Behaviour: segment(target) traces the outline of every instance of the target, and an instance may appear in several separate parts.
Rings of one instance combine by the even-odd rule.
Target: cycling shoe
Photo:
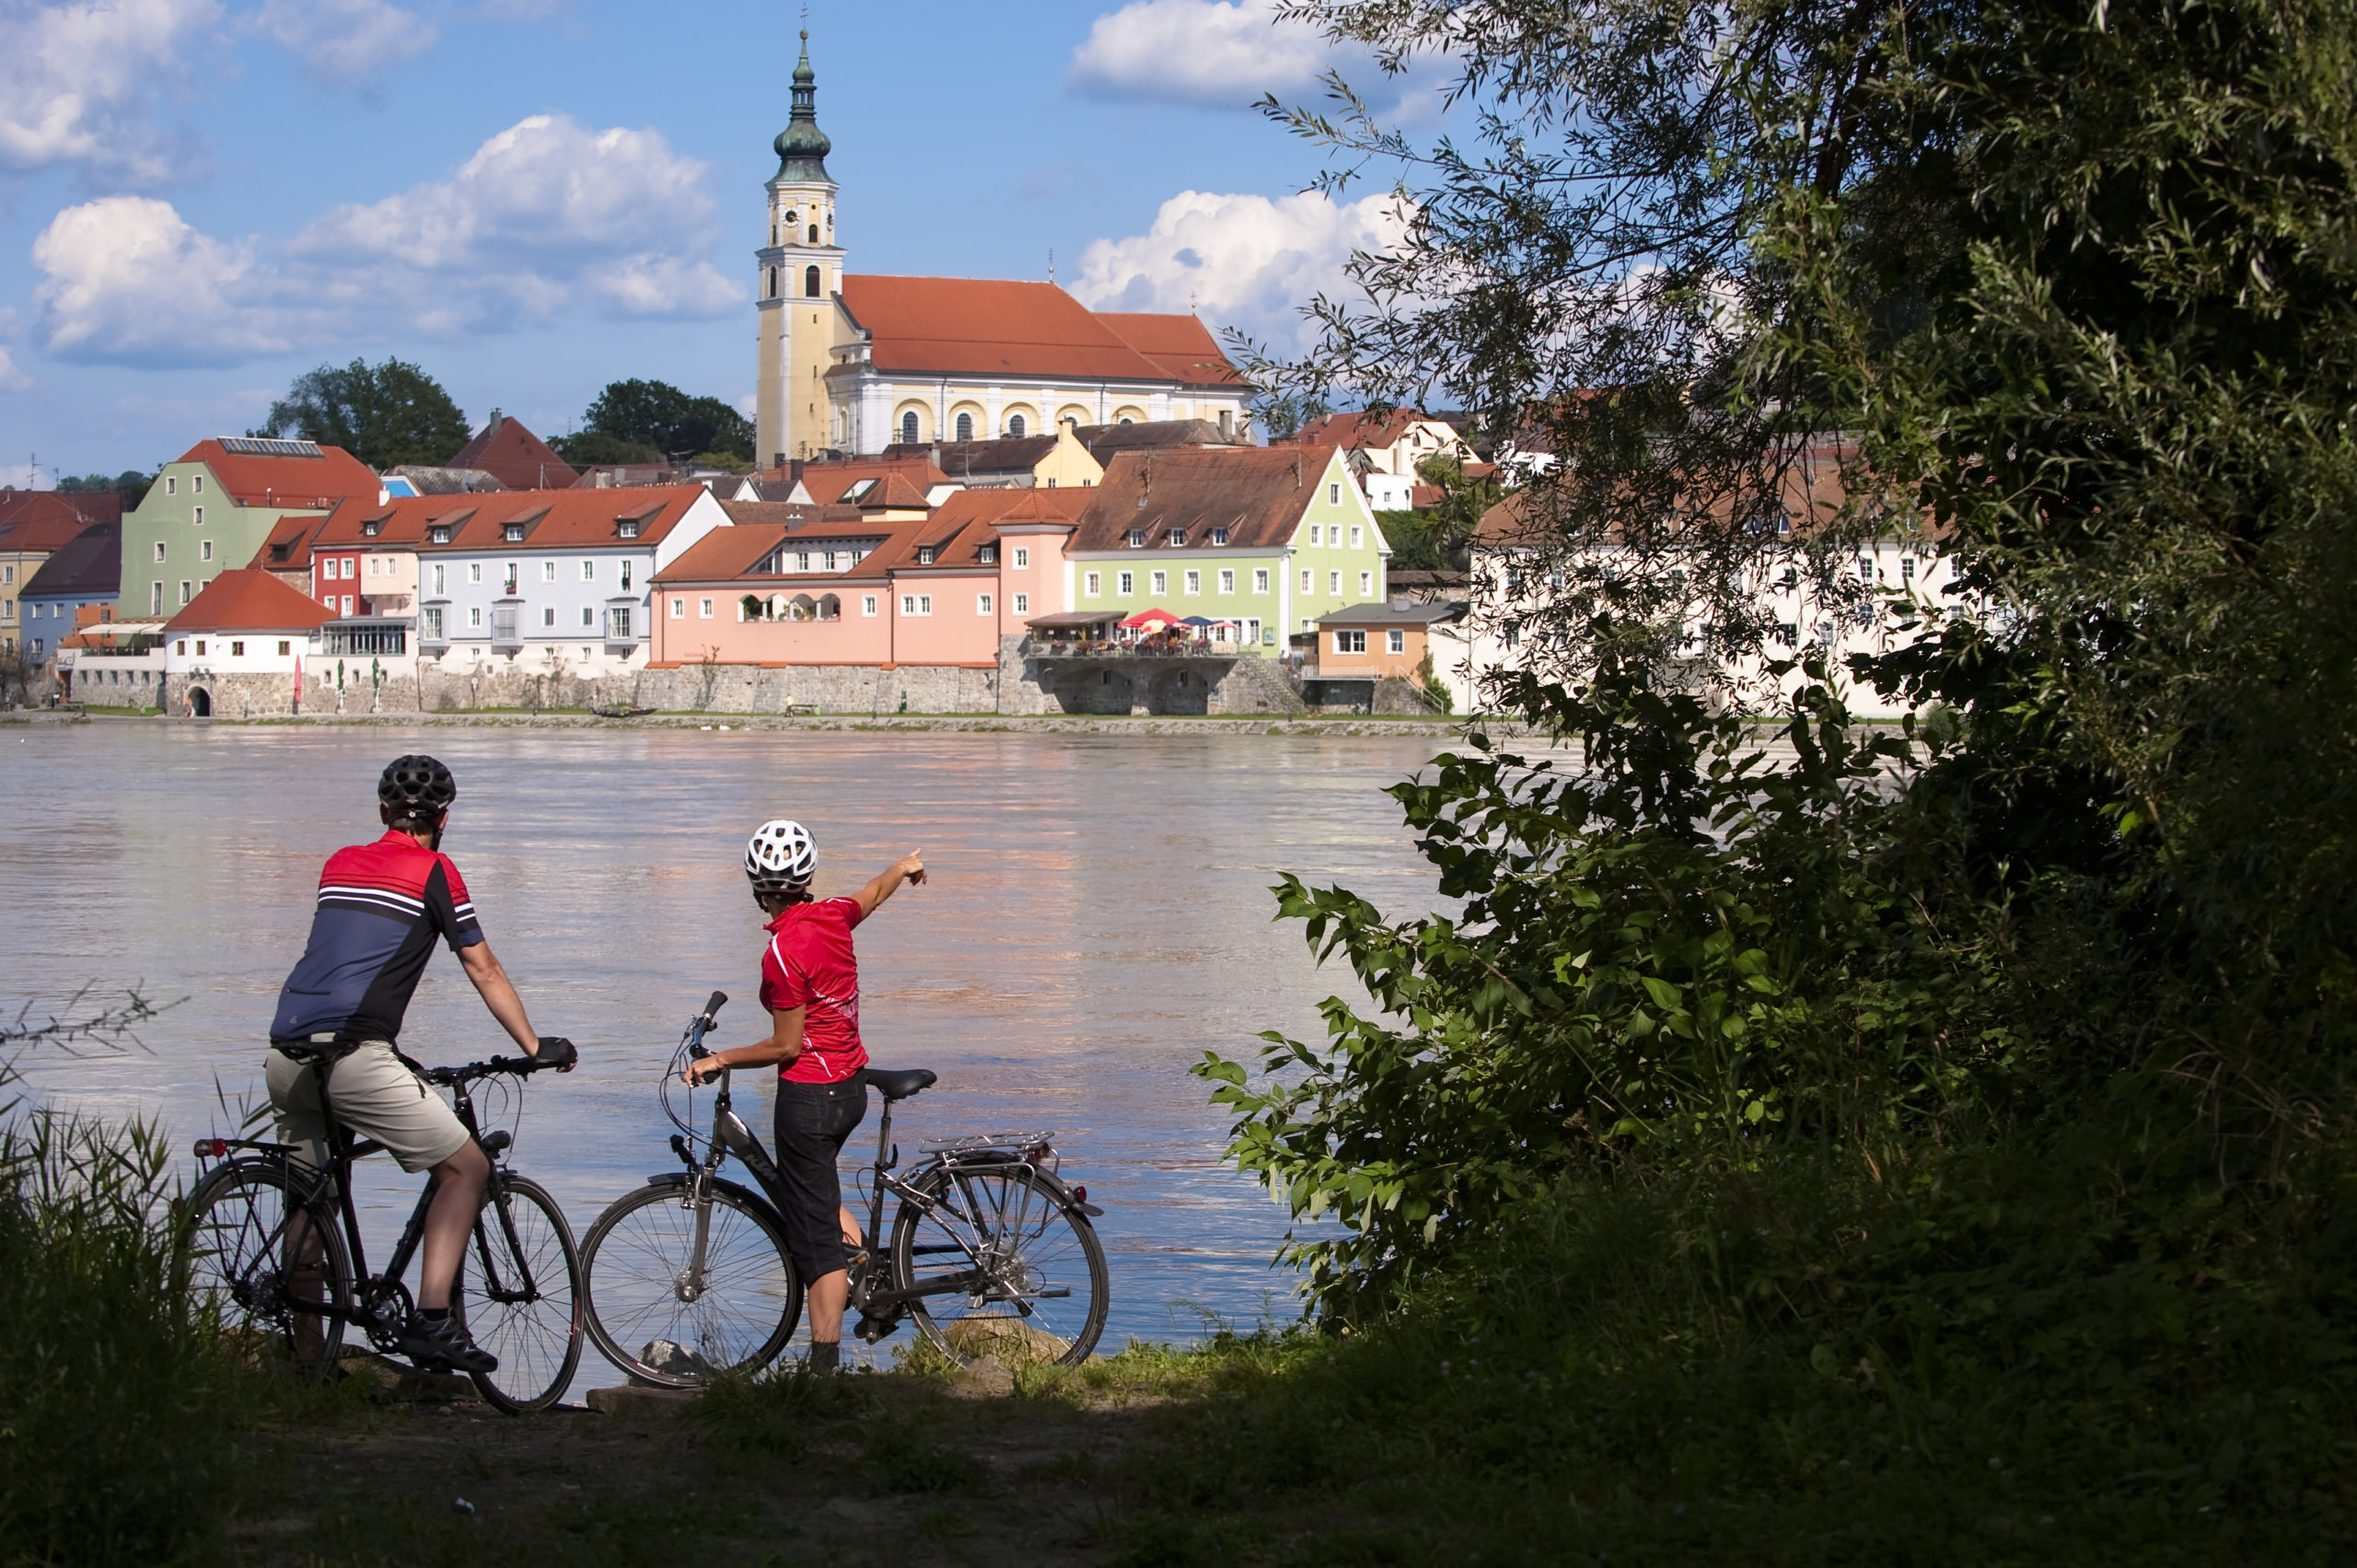
[[[397,1343],[399,1353],[408,1357],[422,1369],[488,1374],[498,1369],[497,1357],[475,1345],[464,1328],[452,1318],[431,1322],[419,1316],[412,1316],[401,1331]]]

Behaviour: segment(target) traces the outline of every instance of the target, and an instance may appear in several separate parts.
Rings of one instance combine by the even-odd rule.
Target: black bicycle
[[[257,1353],[319,1371],[334,1365],[348,1323],[360,1325],[375,1350],[391,1354],[414,1303],[403,1279],[418,1247],[436,1184],[429,1179],[382,1274],[368,1273],[350,1179],[352,1161],[382,1150],[375,1141],[355,1141],[334,1120],[322,1080],[320,1107],[331,1131],[328,1167],[314,1173],[287,1144],[256,1139],[201,1138],[194,1147],[200,1160],[225,1160],[206,1172],[187,1203],[193,1298]],[[424,1072],[428,1082],[452,1089],[456,1113],[492,1162],[492,1171],[453,1293],[452,1311],[478,1344],[499,1361],[496,1372],[468,1375],[487,1401],[510,1413],[546,1408],[562,1397],[579,1362],[583,1272],[574,1237],[556,1202],[541,1186],[505,1166],[514,1138],[508,1131],[480,1132],[473,1103],[473,1086],[493,1076],[521,1080],[541,1065],[529,1058],[497,1059]]]
[[[869,1192],[865,1249],[851,1267],[850,1306],[863,1314],[855,1333],[873,1343],[911,1320],[924,1339],[960,1365],[990,1353],[1003,1360],[1075,1365],[1086,1359],[1104,1329],[1109,1275],[1084,1187],[1064,1184],[1050,1132],[994,1134],[924,1145],[925,1158],[901,1177],[890,1135],[893,1107],[937,1081],[932,1071],[865,1069],[860,1077],[884,1098]],[[686,1063],[709,1054],[702,1044],[726,996],[717,991],[689,1026],[666,1074],[661,1101],[677,1128],[670,1144],[685,1169],[656,1174],[599,1215],[583,1244],[589,1336],[605,1356],[633,1376],[665,1387],[691,1387],[722,1371],[758,1369],[787,1346],[801,1318],[804,1287],[787,1253],[777,1171],[760,1141],[732,1110],[728,1073],[719,1075],[710,1133],[701,1134],[679,1075]],[[735,1155],[761,1186],[758,1192],[718,1174],[727,1156]],[[888,1192],[900,1200],[888,1247],[878,1249]]]

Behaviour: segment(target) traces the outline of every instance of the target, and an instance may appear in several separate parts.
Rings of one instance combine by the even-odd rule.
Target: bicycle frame
[[[425,1219],[440,1184],[430,1175],[393,1249],[387,1273],[375,1276],[368,1268],[351,1179],[353,1161],[384,1150],[384,1145],[372,1140],[354,1141],[332,1115],[324,1061],[313,1061],[309,1069],[317,1078],[322,1117],[328,1128],[329,1159],[297,1196],[292,1176],[299,1167],[296,1145],[250,1139],[200,1141],[199,1149],[217,1156],[233,1148],[250,1149],[287,1168],[288,1213],[257,1254],[255,1266],[284,1252],[288,1275],[299,1265],[294,1260],[306,1248],[308,1217],[330,1183],[336,1187],[336,1212],[350,1255],[354,1288],[354,1305],[345,1308],[289,1295],[285,1305],[297,1314],[359,1324],[381,1350],[400,1330],[408,1301],[401,1283],[421,1244]],[[523,1277],[511,1287],[489,1277],[497,1262],[493,1249],[479,1245],[475,1249],[485,1273],[483,1294],[501,1302],[536,1299],[539,1294],[503,1194],[498,1188],[499,1162],[513,1141],[505,1129],[484,1138],[475,1119],[468,1079],[452,1080],[454,1109],[463,1126],[493,1166],[490,1190],[509,1251]],[[250,1278],[231,1284],[241,1302],[253,1286]]]
[[[849,1304],[871,1317],[897,1318],[900,1306],[929,1295],[965,1295],[990,1279],[981,1263],[978,1239],[911,1247],[915,1256],[962,1256],[975,1266],[903,1289],[886,1285],[881,1251],[887,1193],[926,1214],[948,1216],[945,1230],[979,1238],[976,1218],[895,1174],[900,1153],[890,1141],[894,1099],[883,1097],[865,1237],[868,1260],[849,1279]],[[736,1155],[761,1186],[772,1217],[782,1222],[786,1205],[778,1171],[760,1140],[733,1110],[729,1082],[731,1070],[724,1067],[718,1078],[712,1132],[702,1161],[696,1161],[683,1135],[674,1133],[671,1145],[690,1170],[682,1203],[696,1212],[695,1238],[679,1288],[682,1299],[691,1300],[702,1291],[710,1207],[703,1198],[727,1155]],[[1064,1192],[1059,1178],[1027,1156],[996,1157],[969,1168],[953,1156],[937,1156],[918,1167],[919,1173],[944,1172],[953,1178],[970,1168],[986,1168],[993,1174],[1041,1178],[1071,1207],[1089,1214],[1100,1212]],[[708,1013],[691,1027],[690,1058],[701,1055],[702,1033],[712,1024]],[[1009,1297],[1025,1318],[1033,1315],[1028,1299]]]

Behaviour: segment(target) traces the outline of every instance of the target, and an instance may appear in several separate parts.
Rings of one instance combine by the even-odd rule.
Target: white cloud
[[[168,202],[122,194],[60,211],[32,246],[32,259],[46,276],[35,293],[48,328],[46,347],[61,358],[153,365],[226,363],[284,351],[290,345],[284,311],[273,308],[276,280],[257,269],[255,242],[226,245],[192,228]]]
[[[1378,252],[1397,244],[1405,231],[1397,198],[1386,192],[1341,205],[1318,192],[1275,199],[1251,194],[1214,194],[1190,191],[1167,200],[1147,234],[1093,241],[1084,252],[1071,291],[1094,309],[1130,311],[1198,311],[1214,327],[1237,326],[1282,346],[1302,344],[1305,326],[1297,309],[1318,293],[1347,293],[1351,287],[1344,270],[1353,251]]]
[[[743,292],[702,258],[713,239],[713,207],[702,163],[675,155],[656,132],[586,129],[561,116],[534,116],[489,139],[454,175],[371,204],[334,208],[289,242],[221,241],[192,228],[167,202],[110,197],[61,212],[34,246],[33,260],[46,275],[37,292],[49,352],[63,358],[142,364],[226,364],[391,332],[439,337],[497,331],[583,310],[615,317],[716,316],[740,305]]]
[[[1271,0],[1135,0],[1120,10],[1096,18],[1088,38],[1074,52],[1066,78],[1074,88],[1093,96],[1218,107],[1246,107],[1266,92],[1297,92],[1307,88],[1341,57],[1320,32],[1304,23],[1278,20]]]
[[[8,350],[0,346],[0,391],[22,390],[31,386],[30,378],[17,369]]]
[[[424,52],[437,39],[437,29],[422,17],[378,0],[267,0],[242,23],[248,29],[275,42],[298,57],[317,75],[337,82],[357,82]]]
[[[171,175],[179,159],[148,118],[155,100],[171,96],[185,82],[192,56],[215,30],[222,11],[216,0],[86,0],[77,4],[36,6],[20,0],[0,0],[0,165],[26,170],[58,164],[77,165],[107,181],[154,182]]]

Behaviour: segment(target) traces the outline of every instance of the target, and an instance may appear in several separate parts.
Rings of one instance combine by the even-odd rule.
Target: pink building
[[[819,665],[997,667],[1002,638],[1022,636],[1026,621],[1070,608],[1064,547],[1090,494],[1087,490],[955,490],[929,506],[910,487],[878,484],[888,503],[870,506],[731,504],[732,528],[708,536],[656,576],[654,668],[703,663],[762,666]]]

